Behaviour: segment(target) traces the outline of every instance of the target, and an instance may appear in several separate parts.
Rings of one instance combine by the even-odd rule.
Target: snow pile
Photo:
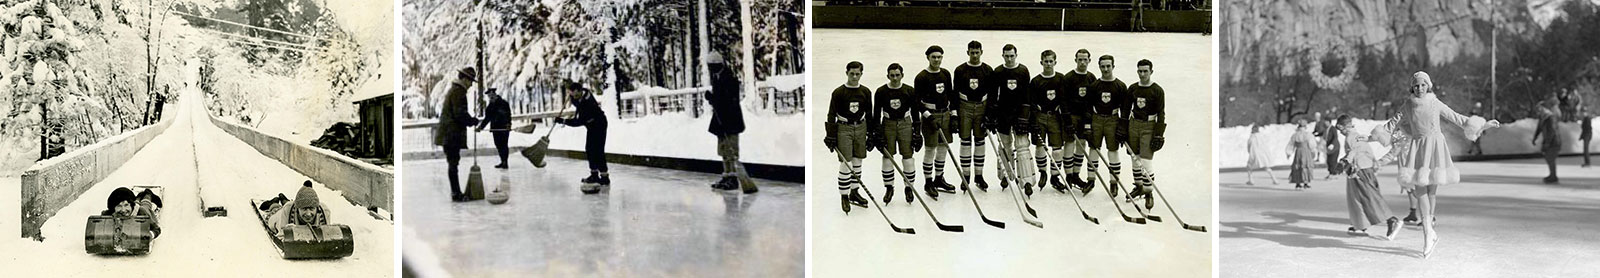
[[[1502,127],[1490,130],[1480,137],[1480,146],[1485,155],[1526,154],[1539,153],[1539,147],[1530,143],[1538,122],[1536,119],[1522,119],[1511,123],[1503,123]],[[1250,134],[1250,126],[1236,126],[1217,129],[1217,168],[1233,168],[1244,167],[1248,161],[1247,144]],[[1268,150],[1274,152],[1267,155],[1271,160],[1266,165],[1290,165],[1288,145],[1289,138],[1294,132],[1294,124],[1274,124],[1262,126],[1261,136],[1266,136]],[[1582,142],[1577,139],[1581,130],[1580,124],[1575,122],[1560,123],[1560,136],[1563,143],[1563,153],[1577,153],[1582,151]],[[1445,132],[1453,155],[1466,155],[1471,145],[1460,132],[1459,128],[1445,123]],[[1364,134],[1369,133],[1374,127],[1385,124],[1387,120],[1375,120],[1355,119],[1356,130]],[[1377,154],[1381,155],[1387,152],[1388,148],[1376,143],[1370,143]],[[1315,128],[1315,124],[1309,124],[1308,129]],[[1596,149],[1598,145],[1591,145],[1591,149]],[[1600,119],[1591,119],[1599,123]],[[1318,157],[1319,163],[1324,158]]]

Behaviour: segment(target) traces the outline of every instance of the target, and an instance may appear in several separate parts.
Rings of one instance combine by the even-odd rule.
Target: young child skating
[[[1254,171],[1258,169],[1265,171],[1273,185],[1277,185],[1278,183],[1271,169],[1271,162],[1267,145],[1267,137],[1261,134],[1261,126],[1252,124],[1250,137],[1247,142],[1247,153],[1248,159],[1246,167],[1247,171],[1247,180],[1246,185],[1254,185],[1252,176]]]
[[[1384,224],[1388,230],[1379,238],[1391,239],[1397,235],[1400,227],[1400,219],[1393,215],[1379,189],[1379,183],[1376,177],[1377,170],[1382,164],[1368,143],[1373,141],[1370,136],[1356,132],[1353,121],[1348,115],[1340,115],[1334,130],[1343,137],[1345,153],[1338,161],[1345,166],[1347,182],[1347,207],[1352,225],[1346,232],[1353,236],[1367,236],[1367,227]]]

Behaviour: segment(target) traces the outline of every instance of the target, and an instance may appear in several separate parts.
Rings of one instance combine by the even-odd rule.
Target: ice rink
[[[1287,171],[1276,171],[1280,184],[1272,186],[1263,173],[1255,173],[1253,186],[1244,185],[1245,172],[1233,172],[1221,174],[1219,245],[1219,274],[1223,277],[1308,277],[1313,273],[1321,277],[1572,277],[1591,276],[1600,269],[1595,232],[1600,230],[1600,170],[1579,167],[1582,157],[1564,157],[1559,160],[1560,186],[1540,183],[1547,171],[1542,159],[1458,162],[1462,183],[1439,188],[1436,229],[1441,239],[1430,259],[1420,258],[1423,239],[1420,227],[1408,225],[1395,241],[1350,236],[1344,231],[1351,226],[1346,203],[1346,180],[1342,177],[1322,181],[1326,168],[1317,167],[1311,190],[1297,191],[1286,181]],[[1395,165],[1387,165],[1378,173],[1380,188],[1392,212],[1404,218],[1409,203],[1397,185]],[[1382,233],[1382,226],[1367,231]]]
[[[1038,228],[1024,223],[1010,191],[998,191],[997,155],[990,151],[984,168],[991,187],[989,192],[974,191],[986,217],[1007,223],[1003,230],[982,223],[969,196],[944,194],[928,204],[941,222],[966,226],[963,233],[940,232],[920,205],[904,203],[903,189],[897,186],[895,198],[884,210],[897,226],[916,228],[916,235],[894,233],[874,208],[855,208],[846,216],[840,209],[836,180],[839,163],[822,144],[825,108],[819,108],[811,112],[813,162],[808,169],[812,184],[813,269],[816,277],[1124,277],[1203,277],[1211,274],[1212,234],[1181,229],[1171,211],[1158,201],[1154,213],[1165,220],[1141,225],[1122,221],[1103,187],[1078,198],[1090,216],[1099,218],[1099,226],[1084,220],[1067,195],[1051,190],[1036,193],[1030,201],[1045,228]],[[1096,57],[1106,53],[1116,56],[1115,76],[1130,84],[1138,81],[1133,64],[1141,58],[1155,62],[1153,80],[1165,88],[1169,114],[1168,146],[1156,155],[1154,167],[1160,189],[1185,222],[1215,229],[1211,216],[1211,92],[1211,37],[1194,34],[1077,32],[816,29],[813,86],[819,92],[810,99],[812,107],[826,107],[831,91],[845,82],[845,65],[852,60],[866,64],[862,84],[874,89],[886,83],[885,70],[892,61],[907,68],[905,83],[910,84],[917,71],[928,67],[923,52],[931,44],[938,44],[947,51],[941,67],[949,71],[967,60],[964,52],[967,41],[978,40],[984,44],[983,61],[993,66],[1002,64],[1001,47],[1009,42],[1019,47],[1018,63],[1027,65],[1032,75],[1040,74],[1039,53],[1047,46],[1061,55],[1056,71],[1065,72],[1075,67],[1070,58],[1078,48],[1086,48]],[[884,189],[880,173],[881,154],[873,152],[863,162],[863,186],[881,200]],[[947,159],[945,179],[959,184],[955,159]],[[922,176],[919,153],[916,165],[900,165],[917,168],[919,195]],[[1138,215],[1125,202],[1122,207],[1129,215]],[[952,154],[959,150],[959,143],[952,143]],[[1089,69],[1100,75],[1093,64]]]
[[[406,261],[433,262],[437,265],[417,265],[419,269],[434,269],[460,277],[802,277],[805,258],[804,185],[757,179],[761,192],[753,194],[713,191],[709,186],[719,175],[616,164],[609,164],[613,184],[608,194],[582,195],[577,182],[588,174],[586,161],[548,156],[546,168],[535,168],[524,158],[513,152],[509,169],[492,168],[499,158],[486,154],[478,157],[486,188],[508,187],[509,202],[499,205],[478,201],[460,203],[450,202],[445,159],[404,160],[404,221],[408,235],[426,244],[405,244]],[[459,172],[464,186],[473,158],[465,157]]]
[[[42,225],[43,243],[13,236],[0,241],[0,264],[11,266],[6,277],[187,277],[194,276],[265,277],[339,276],[344,277],[389,277],[393,275],[394,257],[394,227],[391,222],[371,218],[363,207],[344,201],[339,192],[317,184],[315,188],[329,216],[330,223],[350,225],[355,241],[355,252],[349,257],[331,260],[283,260],[252,211],[249,198],[271,198],[281,192],[291,197],[307,178],[275,160],[263,156],[253,148],[212,124],[199,107],[199,91],[188,91],[183,100],[168,108],[175,122],[108,177],[85,192]],[[165,186],[164,207],[160,220],[163,233],[154,240],[149,254],[141,256],[102,256],[87,254],[84,247],[85,218],[105,209],[106,197],[116,188],[135,184],[152,184]],[[200,213],[199,187],[216,191],[229,211],[229,217],[204,218]],[[0,206],[4,218],[0,230],[17,233],[18,205]],[[0,203],[19,204],[18,179],[7,177]]]

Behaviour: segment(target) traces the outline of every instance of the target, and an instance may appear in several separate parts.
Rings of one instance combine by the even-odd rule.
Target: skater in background
[[[477,132],[482,132],[486,126],[489,128],[500,159],[500,164],[493,167],[504,169],[508,168],[507,160],[509,153],[508,143],[511,121],[511,113],[508,102],[498,93],[496,89],[487,89],[487,94],[490,98],[488,106],[484,113],[484,119],[477,125]]]
[[[1336,175],[1344,172],[1343,165],[1339,160],[1343,152],[1341,134],[1338,130],[1337,119],[1333,115],[1329,115],[1334,124],[1329,125],[1324,129],[1319,129],[1320,135],[1325,152],[1325,162],[1328,173],[1325,179],[1330,180]],[[1338,118],[1344,118],[1348,116],[1339,114]],[[1322,121],[1319,120],[1319,125]]]
[[[1470,155],[1483,155],[1481,144],[1481,137],[1480,140],[1471,140],[1471,147],[1466,154]],[[1468,117],[1482,117],[1482,102],[1475,102],[1473,108],[1469,112]]]
[[[1409,138],[1407,143],[1409,150],[1399,157],[1398,161],[1401,166],[1400,185],[1413,189],[1410,193],[1418,198],[1418,210],[1424,235],[1423,258],[1428,257],[1436,247],[1438,239],[1434,226],[1434,216],[1437,205],[1437,191],[1439,186],[1460,183],[1459,170],[1454,166],[1448,144],[1441,126],[1441,121],[1459,126],[1468,140],[1475,140],[1487,129],[1499,127],[1498,121],[1485,121],[1481,118],[1470,118],[1456,113],[1438,99],[1434,92],[1434,85],[1427,73],[1419,71],[1413,75],[1415,85],[1411,89],[1410,96],[1401,118],[1393,122],[1403,125],[1401,129]]]
[[[468,196],[461,191],[458,169],[461,160],[460,151],[466,147],[466,137],[467,127],[476,125],[479,120],[469,115],[466,92],[476,82],[477,72],[473,67],[467,67],[458,71],[457,77],[452,83],[445,96],[443,105],[439,117],[438,126],[435,130],[434,144],[443,147],[446,156],[448,168],[447,175],[451,191],[451,200],[459,202],[468,201]]]
[[[1318,150],[1317,141],[1309,129],[1305,120],[1297,122],[1296,131],[1289,140],[1288,149],[1288,156],[1292,161],[1291,166],[1290,183],[1295,184],[1295,189],[1310,189],[1309,183],[1313,178],[1313,167]]]
[[[1130,139],[1127,143],[1132,157],[1132,170],[1135,186],[1128,197],[1130,200],[1144,198],[1146,209],[1153,209],[1153,199],[1152,195],[1155,177],[1151,163],[1154,152],[1158,151],[1164,146],[1165,106],[1164,89],[1152,80],[1153,64],[1150,60],[1139,60],[1136,64],[1139,81],[1127,89],[1131,99],[1129,109],[1129,127],[1127,127]]]
[[[940,67],[944,53],[943,49],[937,45],[931,45],[925,52],[925,56],[928,61],[928,67],[918,73],[914,80],[914,90],[923,107],[921,111],[923,120],[921,130],[923,140],[924,152],[922,171],[925,177],[924,190],[928,197],[936,199],[939,192],[953,193],[956,188],[944,179],[945,158],[949,156],[949,145],[953,139],[951,135],[951,111],[953,103],[950,97],[954,89],[951,72]]]
[[[867,141],[869,115],[872,110],[871,91],[858,83],[863,71],[863,65],[859,62],[853,61],[847,64],[847,82],[834,90],[831,94],[826,114],[824,143],[830,152],[837,152],[843,159],[839,168],[838,187],[841,197],[841,209],[848,214],[852,205],[865,208],[868,201],[857,191],[861,185],[860,176],[861,160],[865,158],[870,146]]]
[[[1088,172],[1095,173],[1100,162],[1102,146],[1105,151],[1104,156],[1108,160],[1107,165],[1112,178],[1120,180],[1121,164],[1118,150],[1121,143],[1116,136],[1121,124],[1128,116],[1128,109],[1129,105],[1127,93],[1128,86],[1122,81],[1113,76],[1114,62],[1114,57],[1110,55],[1101,55],[1098,60],[1101,76],[1089,89],[1088,99],[1092,104],[1088,106],[1092,111],[1093,115],[1088,124],[1092,131],[1089,140],[1088,163],[1086,167]],[[1114,198],[1119,190],[1114,188],[1106,188]],[[1096,175],[1089,175],[1087,183],[1093,184],[1096,179]],[[1085,189],[1085,194],[1091,190]]]
[[[1048,183],[1056,190],[1064,192],[1067,188],[1059,174],[1065,168],[1063,146],[1072,139],[1064,133],[1062,128],[1071,124],[1063,124],[1063,120],[1070,120],[1063,112],[1062,108],[1066,102],[1067,87],[1065,74],[1057,74],[1053,67],[1057,64],[1057,54],[1052,50],[1044,50],[1040,55],[1041,73],[1033,77],[1029,84],[1029,99],[1034,115],[1033,123],[1036,128],[1033,133],[1032,141],[1035,151],[1034,156],[1035,166],[1040,173],[1038,184],[1041,188]]]
[[[1348,150],[1339,160],[1346,165],[1347,177],[1347,207],[1352,225],[1346,232],[1353,236],[1367,236],[1367,227],[1383,224],[1388,228],[1380,238],[1391,241],[1400,231],[1400,219],[1393,215],[1380,191],[1376,173],[1381,164],[1368,142],[1372,141],[1368,135],[1356,133],[1352,117],[1341,115],[1335,126],[1335,132],[1341,133]]]
[[[1034,174],[1031,164],[1017,158],[1032,157],[1029,149],[1031,128],[1032,110],[1027,97],[1029,91],[1027,87],[1031,77],[1026,66],[1016,62],[1018,49],[1014,45],[1008,44],[1003,47],[1002,54],[1005,63],[994,69],[991,83],[998,87],[995,97],[988,101],[984,125],[988,131],[993,132],[997,135],[999,151],[1009,153],[1010,161],[1002,159],[1006,170],[1002,172],[1001,188],[1006,189],[1011,181],[1017,182],[1027,194],[1031,196]],[[984,149],[980,148],[975,152],[984,153]],[[982,172],[981,166],[976,170]]]
[[[1265,171],[1273,185],[1279,184],[1272,172],[1267,142],[1268,139],[1261,132],[1261,126],[1257,125],[1251,125],[1251,133],[1247,142],[1247,154],[1248,158],[1246,167],[1247,175],[1247,180],[1246,185],[1254,185],[1252,176],[1255,169],[1261,169]]]
[[[739,159],[740,147],[739,136],[745,129],[740,102],[742,87],[732,70],[728,68],[720,55],[713,52],[707,58],[712,74],[712,88],[710,93],[705,96],[712,109],[712,117],[707,131],[717,137],[717,153],[722,158],[723,168],[722,178],[711,187],[721,190],[731,190],[740,189],[747,194],[755,193],[759,190],[756,185],[749,177]]]
[[[1590,149],[1594,131],[1593,124],[1594,117],[1589,110],[1582,102],[1581,94],[1574,94],[1571,100],[1575,102],[1576,116],[1580,125],[1581,131],[1578,138],[1581,142],[1584,161],[1581,167],[1586,168],[1590,167]]]
[[[1542,180],[1547,184],[1559,184],[1556,161],[1562,148],[1561,136],[1559,130],[1559,120],[1561,117],[1561,111],[1558,100],[1553,96],[1552,97],[1539,103],[1539,107],[1540,119],[1530,144],[1535,146],[1539,146],[1549,170],[1549,175]]]
[[[959,108],[955,111],[958,121],[956,130],[961,138],[959,169],[965,180],[976,184],[980,189],[987,190],[988,184],[982,175],[986,153],[984,149],[987,135],[983,125],[988,101],[994,98],[996,87],[992,82],[993,68],[981,61],[982,44],[975,40],[968,43],[967,48],[968,61],[954,69],[955,94],[959,102]],[[963,191],[969,187],[965,181],[962,185]]]
[[[1086,161],[1091,131],[1092,111],[1091,100],[1095,100],[1098,95],[1092,97],[1088,95],[1092,85],[1099,79],[1091,72],[1087,68],[1090,63],[1092,55],[1087,49],[1078,49],[1074,55],[1075,69],[1066,73],[1065,84],[1067,91],[1065,101],[1061,109],[1066,117],[1062,119],[1065,125],[1063,130],[1067,135],[1066,149],[1062,156],[1071,155],[1066,161],[1064,165],[1068,183],[1075,186],[1085,194],[1093,188],[1091,184],[1083,179],[1080,172]]]
[[[923,139],[919,129],[922,120],[918,108],[914,87],[900,83],[905,69],[898,63],[892,63],[887,70],[888,83],[877,88],[873,96],[873,113],[868,117],[875,118],[868,123],[878,123],[869,131],[869,139],[882,154],[881,170],[886,192],[882,200],[886,205],[893,200],[894,194],[895,167],[893,159],[899,154],[901,160],[898,165],[911,165]],[[900,168],[902,178],[906,183],[904,196],[907,203],[914,201],[912,188],[915,178],[915,168]]]
[[[586,128],[585,153],[590,170],[590,175],[580,181],[586,185],[593,184],[602,188],[607,187],[611,184],[609,176],[605,150],[608,122],[592,91],[583,85],[580,81],[568,80],[566,84],[567,98],[575,108],[576,114],[569,118],[555,118],[554,123],[577,127],[581,126]]]

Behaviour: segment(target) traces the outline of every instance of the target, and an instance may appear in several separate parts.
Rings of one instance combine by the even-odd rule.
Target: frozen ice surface
[[[477,156],[487,191],[504,185],[509,195],[509,202],[497,206],[483,201],[451,203],[444,159],[410,160],[403,161],[404,222],[409,237],[426,245],[405,245],[407,261],[434,262],[444,270],[461,277],[597,276],[672,277],[795,277],[804,275],[805,256],[804,187],[800,184],[757,179],[761,192],[753,194],[714,191],[708,186],[720,177],[715,174],[690,172],[616,164],[609,165],[613,185],[607,194],[587,195],[580,193],[578,181],[588,174],[586,161],[548,156],[546,168],[536,168],[514,153],[508,170],[491,167],[499,161],[493,156]],[[465,157],[459,172],[464,187],[473,157]],[[412,257],[429,253],[435,258]]]
[[[315,188],[333,223],[350,225],[355,239],[355,252],[349,257],[333,260],[283,260],[248,204],[249,198],[269,198],[281,192],[292,197],[306,177],[255,150],[209,122],[198,107],[190,107],[200,101],[189,99],[178,102],[176,121],[106,179],[95,185],[43,224],[44,242],[12,237],[0,241],[0,265],[19,266],[49,265],[45,268],[11,267],[8,276],[24,277],[193,276],[291,276],[388,277],[394,273],[394,230],[391,222],[372,219],[363,208],[344,201],[339,192],[317,184]],[[84,253],[83,238],[86,217],[104,210],[105,199],[113,189],[133,184],[154,184],[165,186],[164,209],[160,222],[164,233],[153,241],[150,254],[142,256],[98,256]],[[198,187],[224,192],[223,204],[231,211],[228,217],[203,218],[199,213]],[[4,192],[20,192],[18,180],[7,177]],[[11,232],[20,231],[13,217],[9,217],[0,226]],[[0,215],[16,216],[19,206],[2,206]],[[5,193],[0,203],[17,204],[17,193]],[[198,92],[190,91],[185,96],[200,96]]]
[[[1582,157],[1566,157],[1558,160],[1562,185],[1545,185],[1539,180],[1547,174],[1543,159],[1528,159],[1456,163],[1463,174],[1461,184],[1439,187],[1436,230],[1441,238],[1432,257],[1420,259],[1423,238],[1420,228],[1408,225],[1394,242],[1346,235],[1345,230],[1351,226],[1346,206],[1346,180],[1341,177],[1313,182],[1311,190],[1295,191],[1287,182],[1272,186],[1263,173],[1255,173],[1255,186],[1244,185],[1245,172],[1220,174],[1220,218],[1218,274],[1223,277],[1565,277],[1588,276],[1600,270],[1595,232],[1600,226],[1600,173],[1592,168],[1579,168]],[[1398,189],[1395,165],[1384,166],[1378,174],[1381,190],[1391,211],[1403,218],[1408,211],[1408,200]],[[1382,233],[1383,227],[1368,228],[1368,233]],[[1319,166],[1315,174],[1319,179],[1327,173]],[[1281,180],[1286,171],[1275,171]]]
[[[1007,223],[1005,230],[987,226],[980,220],[969,196],[944,194],[928,204],[941,222],[966,226],[963,234],[939,231],[920,205],[904,203],[903,188],[897,185],[895,199],[884,209],[897,225],[916,228],[917,235],[894,234],[875,208],[855,208],[846,216],[840,209],[836,180],[839,162],[821,143],[825,108],[811,112],[808,124],[818,126],[811,135],[813,164],[808,168],[812,189],[812,268],[816,277],[1135,277],[1205,277],[1211,273],[1212,234],[1182,230],[1170,211],[1158,201],[1154,212],[1165,220],[1141,225],[1123,222],[1102,187],[1079,199],[1087,212],[1100,220],[1099,226],[1084,220],[1070,198],[1053,190],[1035,193],[1030,202],[1038,212],[1043,229],[1024,224],[1009,191],[998,191],[997,155],[989,151],[984,174],[991,187],[989,192],[974,191],[986,217]],[[911,83],[916,71],[928,66],[923,54],[929,44],[939,44],[946,52],[942,67],[949,71],[967,60],[963,50],[971,39],[984,43],[984,63],[1001,65],[1000,48],[1009,43],[1019,47],[1018,63],[1026,64],[1035,76],[1040,72],[1039,53],[1047,46],[1058,52],[1058,73],[1072,69],[1071,53],[1086,47],[1094,55],[1115,54],[1117,77],[1130,84],[1137,81],[1134,64],[1139,59],[1151,59],[1155,64],[1153,80],[1165,87],[1168,99],[1168,146],[1156,155],[1154,168],[1162,191],[1187,224],[1212,226],[1210,104],[1210,37],[1190,34],[1074,32],[816,29],[813,86],[818,93],[811,98],[811,107],[823,107],[832,89],[844,83],[844,65],[853,60],[866,63],[862,83],[873,88],[886,83],[885,70],[891,62],[899,63],[909,71],[903,82]],[[880,173],[880,153],[872,152],[863,162],[863,186],[881,200],[884,188]],[[955,159],[947,159],[945,179],[959,184]],[[900,165],[917,169],[918,193],[923,179],[920,152],[914,165]],[[1125,202],[1122,207],[1131,215],[1136,215]],[[959,143],[952,143],[952,153],[959,151]],[[1125,170],[1122,177],[1129,180],[1132,175]],[[1124,166],[1130,157],[1123,153]]]

